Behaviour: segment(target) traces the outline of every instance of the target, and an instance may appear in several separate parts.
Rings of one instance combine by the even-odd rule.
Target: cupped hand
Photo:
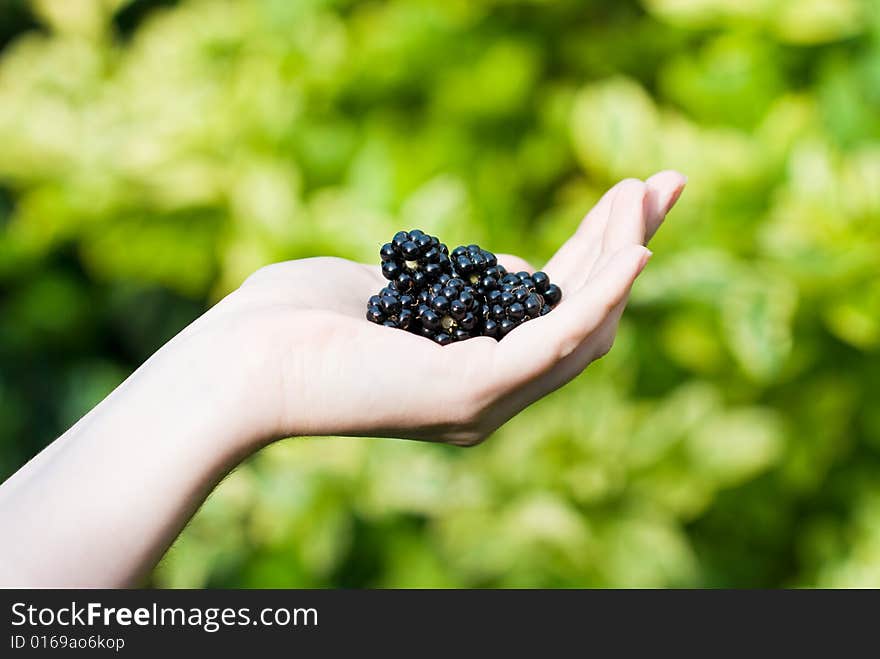
[[[366,300],[387,284],[377,267],[335,258],[310,258],[263,267],[202,319],[220,318],[244,328],[238,350],[248,365],[249,414],[262,421],[267,437],[298,435],[371,435],[440,441],[460,445],[475,445],[528,405],[566,383],[610,349],[632,284],[651,256],[646,245],[680,195],[687,179],[680,174],[666,170],[644,181],[627,179],[612,187],[586,216],[575,232],[543,268],[563,290],[563,299],[553,312],[517,327],[500,342],[484,336],[441,347],[420,336],[370,323],[365,318]],[[516,256],[499,255],[499,261],[510,271],[535,269]]]
[[[442,347],[422,337],[366,321],[366,299],[385,285],[377,267],[331,258],[306,259],[265,267],[158,351],[93,410],[0,486],[0,526],[14,542],[0,543],[0,584],[20,586],[124,586],[136,584],[155,564],[220,478],[250,453],[281,436],[337,434],[396,436],[470,445],[479,442],[527,405],[567,382],[610,348],[630,287],[651,255],[644,246],[681,192],[685,177],[666,171],[644,181],[627,180],[610,189],[543,269],[563,290],[563,299],[552,312],[513,329],[500,343],[484,336]],[[511,271],[532,268],[515,256],[499,257]]]

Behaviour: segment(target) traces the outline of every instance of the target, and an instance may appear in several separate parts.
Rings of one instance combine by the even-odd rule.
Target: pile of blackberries
[[[389,284],[368,300],[366,318],[372,322],[422,335],[442,345],[478,336],[488,336],[499,340],[516,327],[530,320],[547,314],[560,302],[562,290],[551,282],[547,274],[540,271],[530,274],[526,272],[509,273],[498,261],[494,254],[475,245],[457,247],[452,252],[435,237],[416,229],[408,232],[401,231],[380,248],[381,270]]]

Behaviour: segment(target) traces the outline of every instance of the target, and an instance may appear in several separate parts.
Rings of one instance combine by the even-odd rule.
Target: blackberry
[[[490,336],[499,340],[516,327],[530,320],[549,313],[561,298],[561,289],[550,282],[549,276],[540,271],[532,274],[523,271],[515,273],[506,273],[501,277],[498,288],[488,292],[486,296],[486,302],[482,307],[483,335]]]
[[[491,274],[497,278],[498,272],[498,264],[496,255],[474,244],[466,246],[460,246],[455,248],[450,255],[450,259],[453,275],[465,280],[473,286],[478,287],[490,269],[497,269]]]
[[[380,250],[383,276],[390,281],[397,290],[402,293],[419,290],[426,284],[436,282],[442,274],[449,274],[451,269],[447,246],[435,238],[418,229],[407,231],[398,231],[390,242],[384,244]]]
[[[419,293],[417,303],[416,319],[424,330],[423,334],[441,344],[464,340],[478,335],[479,324],[477,314],[480,304],[474,289],[459,278],[454,277],[434,284]]]
[[[366,317],[369,321],[391,327],[407,330],[413,326],[414,312],[416,301],[413,296],[399,293],[394,287],[384,287],[377,295],[370,296],[367,305]]]
[[[494,254],[475,245],[457,247],[451,254],[437,238],[417,230],[399,232],[381,248],[382,272],[390,284],[368,299],[366,316],[369,321],[386,326],[405,330],[423,336],[443,345],[479,336],[489,336],[499,340],[519,325],[546,314],[561,300],[562,292],[544,272],[529,273],[524,271],[511,273],[498,263]]]

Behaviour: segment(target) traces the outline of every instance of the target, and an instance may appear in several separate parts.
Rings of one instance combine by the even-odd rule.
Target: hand
[[[631,286],[652,253],[644,247],[682,191],[686,178],[675,172],[662,172],[645,181],[624,180],[607,192],[543,269],[563,290],[563,300],[552,313],[518,327],[500,342],[484,336],[442,347],[416,335],[371,324],[365,318],[366,299],[387,284],[377,268],[336,258],[316,258],[280,263],[260,269],[202,320],[223,318],[245,329],[243,345],[257,346],[262,355],[248,379],[251,417],[264,421],[262,434],[267,437],[334,434],[391,436],[471,445],[479,442],[528,405],[566,383],[610,349]],[[500,262],[512,271],[535,269],[516,256],[499,255]]]
[[[0,525],[15,542],[0,543],[0,585],[114,586],[135,584],[151,569],[219,479],[248,454],[274,438],[291,435],[351,434],[406,437],[469,445],[479,442],[525,406],[567,382],[610,348],[630,287],[651,254],[644,246],[682,190],[684,177],[667,171],[642,182],[626,180],[607,193],[543,269],[563,288],[563,299],[553,312],[516,328],[499,343],[485,336],[442,347],[418,336],[372,324],[365,319],[365,301],[385,284],[377,268],[332,258],[307,259],[265,267],[161,349],[98,406],[0,486]],[[502,264],[513,271],[532,268],[516,257],[501,256]]]

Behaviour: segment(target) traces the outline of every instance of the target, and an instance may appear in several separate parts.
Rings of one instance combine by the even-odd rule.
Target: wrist
[[[115,418],[128,425],[134,424],[133,433],[147,437],[157,450],[167,449],[189,462],[191,468],[205,468],[210,471],[230,467],[271,440],[275,427],[268,405],[259,399],[257,383],[268,359],[264,356],[265,350],[249,340],[249,333],[235,327],[235,323],[201,323],[201,319],[163,347],[138,369],[96,410],[104,420],[116,426]]]
[[[254,327],[236,320],[203,329],[177,342],[163,359],[168,368],[162,379],[174,383],[177,413],[189,417],[200,429],[199,434],[205,438],[206,450],[218,453],[227,460],[254,452],[279,436],[278,407],[280,400],[279,392],[275,390],[277,364],[271,354],[271,344],[260,337]]]
[[[0,509],[3,525],[24,549],[3,557],[33,585],[133,585],[154,564],[218,481],[241,460],[258,447],[267,426],[254,420],[260,417],[248,404],[246,362],[236,356],[234,336],[213,323],[197,323],[158,351],[107,398],[3,485]],[[114,552],[107,550],[107,530],[114,532]],[[51,525],[34,525],[32,519],[53,519]],[[60,556],[57,547],[66,547]]]

